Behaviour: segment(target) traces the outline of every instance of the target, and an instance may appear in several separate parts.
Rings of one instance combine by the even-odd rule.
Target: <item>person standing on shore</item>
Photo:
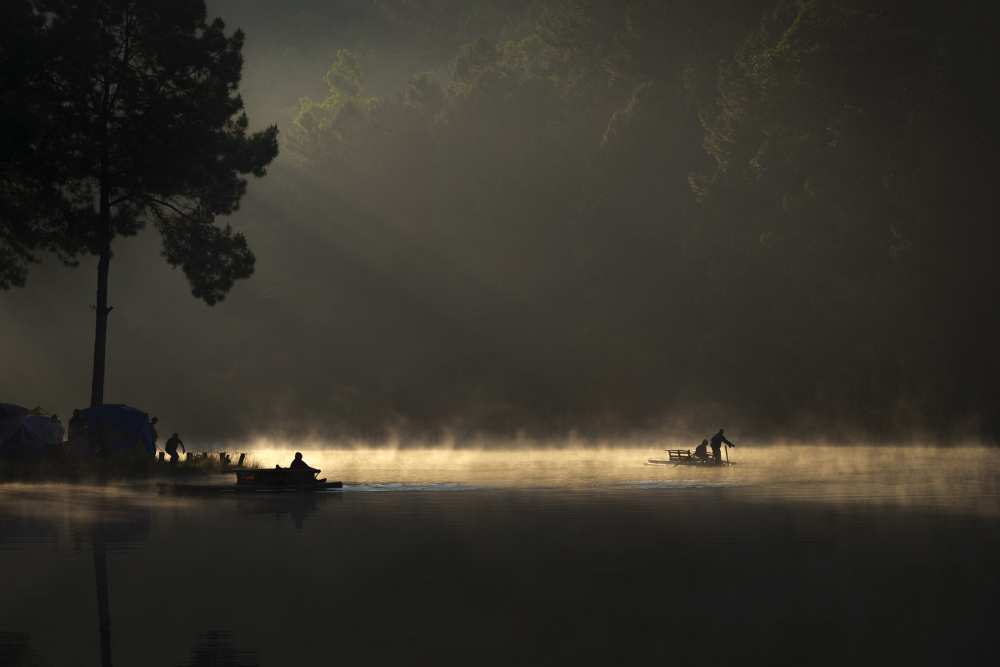
[[[150,421],[150,426],[153,448],[155,453],[155,451],[158,439],[158,433],[156,427],[157,422],[158,424],[158,417],[154,416]]]
[[[174,432],[166,442],[165,447],[166,452],[170,457],[171,464],[177,463],[176,462],[178,458],[177,450],[178,446],[183,450],[185,454],[187,453],[182,440],[179,437],[178,433]]]
[[[77,408],[73,413],[68,425],[68,439],[71,444],[78,447],[83,445],[83,441],[86,436],[86,423],[80,411]]]

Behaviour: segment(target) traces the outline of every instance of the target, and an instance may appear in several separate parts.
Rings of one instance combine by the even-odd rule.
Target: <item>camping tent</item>
[[[48,451],[62,444],[64,432],[62,425],[51,417],[34,413],[23,407],[11,404],[0,404],[0,458],[13,459],[22,459],[39,458]]]
[[[12,434],[19,429],[24,417],[29,414],[28,409],[17,405],[0,403],[0,443],[3,443]]]
[[[109,454],[116,455],[133,453],[151,456],[155,455],[155,448],[149,415],[135,408],[125,405],[104,405],[79,411],[84,424],[86,434],[82,441],[72,443],[74,447],[78,447],[84,453],[93,454],[97,452],[99,443],[103,443],[103,451]]]

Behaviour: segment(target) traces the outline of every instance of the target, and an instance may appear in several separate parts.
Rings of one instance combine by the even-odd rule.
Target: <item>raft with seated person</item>
[[[668,449],[664,451],[668,454],[668,459],[648,459],[646,464],[657,465],[690,466],[729,466],[736,465],[728,460],[728,448],[726,451],[726,458],[717,462],[712,455],[702,454],[697,450],[694,452],[688,449],[684,450],[678,449]]]
[[[731,465],[728,452],[730,446],[736,446],[724,436],[724,429],[720,428],[716,434],[712,436],[710,441],[707,437],[695,448],[694,453],[690,450],[670,449],[665,450],[668,455],[668,459],[648,459],[646,464],[663,465],[702,465],[725,466]],[[725,445],[725,457],[723,460],[721,450]],[[712,455],[708,453],[709,445],[712,449]]]
[[[235,493],[246,493],[310,492],[333,489],[343,489],[342,481],[329,481],[325,478],[317,478],[319,470],[306,465],[300,453],[296,453],[295,459],[287,469],[276,465],[273,469],[257,469],[251,468],[233,470],[236,476],[236,485],[187,484],[161,485],[161,490],[188,494]]]
[[[248,469],[235,471],[237,479],[236,491],[270,492],[291,491],[307,491],[327,489],[338,489],[344,487],[341,481],[328,482],[326,478],[316,478],[320,471],[312,468],[305,469],[283,468],[277,466],[273,469]]]

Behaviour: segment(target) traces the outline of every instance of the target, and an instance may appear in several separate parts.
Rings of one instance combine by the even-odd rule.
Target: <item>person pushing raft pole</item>
[[[720,428],[718,432],[710,438],[710,443],[712,450],[715,463],[720,464],[722,463],[721,448],[723,444],[734,447],[736,446],[724,436],[724,429]]]

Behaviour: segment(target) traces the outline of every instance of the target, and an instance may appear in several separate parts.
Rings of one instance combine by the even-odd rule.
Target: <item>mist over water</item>
[[[292,451],[300,451],[311,465],[323,470],[322,476],[346,482],[348,490],[498,489],[586,491],[596,493],[621,493],[639,489],[663,491],[710,488],[748,500],[776,500],[914,506],[993,516],[1000,513],[1000,464],[987,447],[805,445],[801,444],[747,445],[728,450],[733,466],[724,468],[647,464],[648,459],[663,459],[666,444],[613,441],[587,446],[569,441],[561,447],[506,446],[495,439],[478,447],[332,447],[313,442],[280,442],[260,440],[248,447],[253,460],[265,467],[289,465]],[[670,448],[689,448],[681,443],[669,443]]]

